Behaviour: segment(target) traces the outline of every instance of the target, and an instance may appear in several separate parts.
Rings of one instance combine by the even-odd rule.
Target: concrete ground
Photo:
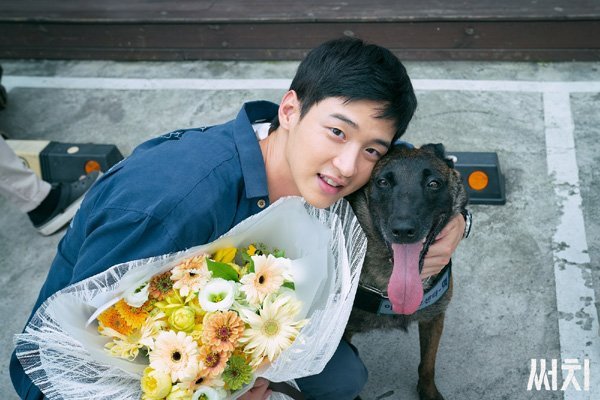
[[[405,139],[417,144],[442,141],[450,151],[497,151],[506,178],[507,202],[504,206],[472,206],[474,225],[472,236],[461,244],[454,258],[455,297],[449,308],[438,358],[436,383],[447,399],[600,399],[600,345],[597,308],[600,297],[600,174],[596,171],[600,160],[600,63],[526,63],[412,62],[406,65],[418,91],[419,109]],[[9,107],[0,114],[0,129],[15,139],[42,139],[69,142],[114,143],[127,156],[140,142],[173,129],[214,124],[233,118],[244,101],[256,99],[279,101],[298,64],[293,62],[218,62],[136,63],[61,61],[7,61],[2,62],[5,72],[3,83],[9,90]],[[50,237],[41,237],[13,205],[0,198],[0,278],[3,290],[0,317],[4,321],[0,337],[0,391],[5,399],[17,398],[10,383],[8,366],[13,334],[21,331],[64,231]],[[355,342],[371,374],[362,395],[363,399],[416,399],[417,366],[419,361],[418,334],[414,325],[407,334],[397,331],[377,331],[356,336]],[[527,390],[532,359],[558,360],[558,390]],[[563,382],[569,382],[567,365],[572,358],[583,368],[573,375],[583,389],[585,359],[590,360],[589,390],[576,391],[571,381],[566,391],[560,391]]]

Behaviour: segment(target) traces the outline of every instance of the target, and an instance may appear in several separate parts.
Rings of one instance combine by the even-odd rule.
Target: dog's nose
[[[402,221],[395,224],[392,229],[392,233],[395,239],[400,241],[413,240],[416,234],[416,227],[414,223],[410,221]]]

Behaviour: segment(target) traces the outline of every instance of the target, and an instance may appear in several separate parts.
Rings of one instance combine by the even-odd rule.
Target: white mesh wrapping
[[[59,291],[42,304],[22,334],[15,335],[16,353],[26,372],[49,400],[59,399],[72,400],[92,398],[98,400],[137,399],[141,398],[140,381],[143,365],[111,357],[102,348],[111,339],[98,335],[95,323],[86,328],[86,320],[98,309],[140,280],[170,269],[180,260],[201,252],[211,253],[220,247],[229,246],[241,247],[252,242],[265,242],[268,246],[286,249],[286,256],[315,269],[298,278],[295,274],[296,289],[310,320],[290,347],[271,365],[257,374],[277,383],[320,373],[335,351],[342,336],[351,311],[366,250],[366,238],[348,203],[343,199],[326,210],[316,209],[297,197],[289,197],[278,201],[260,213],[245,220],[214,242],[177,253],[119,264],[102,273]],[[275,392],[271,399],[285,399],[284,395]]]

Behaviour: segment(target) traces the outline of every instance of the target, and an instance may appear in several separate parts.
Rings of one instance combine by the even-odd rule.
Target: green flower
[[[186,306],[181,307],[176,309],[170,316],[168,320],[170,326],[174,329],[178,331],[183,331],[188,332],[193,330],[195,325],[195,312],[193,308]]]
[[[244,385],[250,383],[252,379],[252,369],[246,362],[242,356],[232,355],[228,361],[225,369],[221,376],[223,380],[231,390],[238,390]]]

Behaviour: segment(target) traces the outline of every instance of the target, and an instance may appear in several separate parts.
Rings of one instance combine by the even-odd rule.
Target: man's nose
[[[335,157],[333,161],[333,165],[337,168],[342,176],[347,177],[351,177],[355,175],[357,171],[358,157],[359,151],[352,147],[348,146],[339,154]]]

